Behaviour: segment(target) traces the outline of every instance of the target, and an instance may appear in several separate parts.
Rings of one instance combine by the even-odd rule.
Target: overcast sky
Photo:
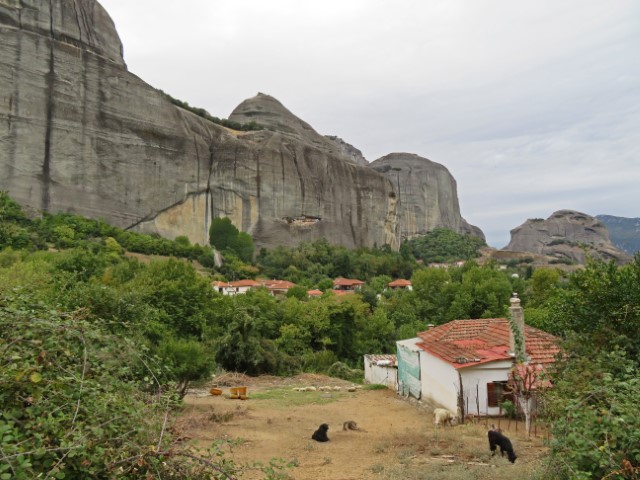
[[[321,0],[191,0],[184,2],[161,0],[100,0],[114,20],[124,46],[124,57],[130,71],[153,86],[219,117],[227,117],[240,102],[260,92],[272,95],[321,134],[336,135],[360,149],[370,162],[391,152],[413,152],[446,166],[456,179],[462,216],[483,230],[490,245],[500,248],[509,243],[509,231],[530,218],[546,218],[559,209],[574,209],[591,215],[604,214],[640,218],[640,0]]]

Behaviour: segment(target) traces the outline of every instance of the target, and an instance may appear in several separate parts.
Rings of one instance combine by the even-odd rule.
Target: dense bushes
[[[159,461],[139,466],[133,461],[153,444],[161,451],[171,443],[170,435],[160,436],[164,413],[174,402],[170,394],[160,392],[158,383],[148,379],[158,378],[166,381],[163,373],[145,353],[129,340],[111,335],[86,320],[84,311],[57,313],[41,303],[3,291],[0,295],[0,401],[2,412],[0,419],[0,478],[31,479],[47,473],[52,478],[107,478],[117,471],[120,478],[127,478],[135,466],[139,473],[162,468]]]
[[[459,234],[453,231],[443,228],[436,228],[426,235],[410,240],[407,243],[408,250],[412,253],[414,257],[421,260],[426,263],[433,263],[454,262],[460,260],[469,260],[479,256],[478,250],[487,245],[481,238],[469,235]]]

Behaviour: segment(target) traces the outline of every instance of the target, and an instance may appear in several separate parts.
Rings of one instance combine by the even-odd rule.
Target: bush
[[[330,376],[339,378],[356,383],[362,383],[364,375],[363,370],[353,369],[349,367],[345,364],[341,362],[336,362],[327,370],[327,374]]]

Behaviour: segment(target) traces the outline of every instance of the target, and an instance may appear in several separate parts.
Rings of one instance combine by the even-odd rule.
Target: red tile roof
[[[313,290],[308,290],[307,293],[310,296],[319,296],[323,295],[323,292],[320,290],[315,289]]]
[[[297,285],[293,283],[285,280],[277,280],[264,280],[260,283],[265,286],[269,289],[283,290],[287,290]]]
[[[409,280],[403,279],[398,279],[394,281],[393,281],[388,284],[388,286],[392,288],[395,287],[402,287],[411,286],[412,284],[413,283]]]
[[[397,356],[390,354],[369,354],[364,357],[371,362],[377,364],[379,363],[380,366],[397,366]]]
[[[257,287],[262,285],[258,282],[253,280],[245,279],[247,280],[241,280],[237,281],[229,282],[229,286],[234,287]]]
[[[509,360],[513,358],[509,355],[510,343],[510,327],[509,320],[505,318],[490,319],[456,320],[417,334],[421,341],[417,343],[418,347],[442,359],[456,368],[462,368],[499,360]],[[559,350],[556,337],[533,327],[525,325],[525,348],[531,363],[536,364],[548,364],[553,362]]]
[[[355,286],[362,285],[366,282],[360,280],[343,278],[344,277],[339,277],[334,280],[333,283],[334,286]]]
[[[228,282],[218,281],[213,281],[212,284],[215,287],[226,287],[229,285]]]

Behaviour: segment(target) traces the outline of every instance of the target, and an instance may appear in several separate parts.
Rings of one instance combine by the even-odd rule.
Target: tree
[[[176,339],[165,339],[160,345],[157,350],[157,354],[165,361],[171,373],[175,378],[177,382],[177,389],[180,399],[184,397],[191,382],[208,378],[213,370],[214,364],[208,351],[201,343],[192,340]]]
[[[253,261],[254,250],[255,250],[253,241],[251,236],[244,232],[239,232],[236,238],[230,246],[230,249],[234,251],[242,261],[249,263]]]
[[[457,286],[452,284],[450,275],[446,269],[438,268],[427,268],[415,271],[411,280],[415,297],[416,307],[419,313],[419,316],[429,323],[438,324],[444,323],[446,319],[446,312],[453,299]]]
[[[637,413],[637,400],[640,396],[640,370],[637,365],[637,359],[629,358],[620,348],[610,351],[593,350],[590,357],[572,357],[558,365],[559,370],[553,377],[553,386],[545,396],[548,404],[552,434],[550,445],[550,477],[561,479],[637,479],[640,473],[640,417]]]
[[[511,284],[505,275],[498,270],[489,266],[480,267],[472,265],[463,269],[461,286],[457,289],[455,296],[448,313],[448,320],[468,318],[497,318],[505,315],[511,293]]]
[[[525,430],[530,437],[531,429],[531,419],[534,407],[534,404],[539,392],[548,385],[543,368],[538,364],[531,364],[524,362],[517,362],[512,369],[509,376],[508,387],[515,397],[522,410],[525,417]]]
[[[223,251],[231,247],[236,242],[239,232],[239,230],[233,225],[228,217],[215,217],[212,221],[209,231],[209,240],[210,244],[220,251]]]
[[[583,338],[584,353],[589,354],[594,348],[610,350],[617,345],[628,353],[630,358],[640,358],[640,299],[640,253],[631,264],[619,267],[612,262],[589,262],[585,269],[574,272],[570,277],[566,288],[561,289],[548,303],[546,307],[552,320],[549,325],[553,333],[565,335],[569,332],[575,332]]]

